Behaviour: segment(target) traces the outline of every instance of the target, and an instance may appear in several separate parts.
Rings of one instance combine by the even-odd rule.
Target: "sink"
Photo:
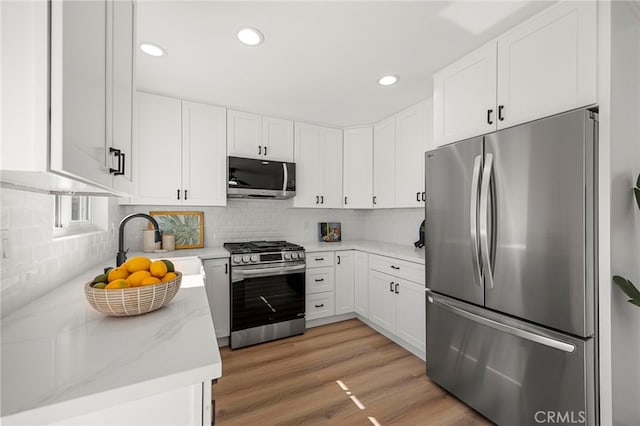
[[[174,265],[176,271],[182,272],[183,276],[192,275],[204,275],[204,272],[202,262],[197,256],[190,256],[188,257],[164,257],[162,258],[171,261]]]

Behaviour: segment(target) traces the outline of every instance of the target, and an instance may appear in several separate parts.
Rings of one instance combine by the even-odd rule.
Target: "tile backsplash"
[[[1,313],[3,317],[32,300],[40,296],[110,256],[115,254],[116,241],[109,231],[99,231],[81,235],[53,238],[53,221],[54,199],[52,195],[1,188],[0,193],[1,211],[0,228],[1,244],[0,283]],[[118,217],[118,207],[116,199],[110,199],[109,206],[111,217]]]

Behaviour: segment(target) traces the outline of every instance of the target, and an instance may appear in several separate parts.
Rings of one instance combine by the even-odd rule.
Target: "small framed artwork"
[[[156,219],[162,232],[167,233],[175,234],[175,249],[200,248],[204,247],[204,213],[201,211],[151,211],[150,215]],[[152,223],[149,228],[153,229]]]
[[[323,222],[319,224],[319,233],[320,241],[331,242],[337,242],[341,241],[341,223],[337,222]]]

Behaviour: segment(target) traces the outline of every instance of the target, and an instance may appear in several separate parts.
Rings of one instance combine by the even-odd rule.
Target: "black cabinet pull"
[[[337,264],[340,264],[341,262],[340,256],[338,254],[337,259]]]
[[[425,202],[426,200],[426,192],[422,192],[422,201]]]
[[[177,192],[177,198],[179,201],[180,197],[180,189],[178,189]]]
[[[373,205],[374,205],[378,204],[376,202],[376,198],[378,197],[374,196],[373,195],[372,201]]]
[[[345,196],[344,199],[344,204],[347,205],[347,196]]]
[[[319,204],[319,196],[316,195],[316,204]]]
[[[393,269],[398,270],[400,269],[400,267],[395,265],[393,265],[389,266]]]
[[[416,201],[419,202],[420,202],[420,192],[417,192],[416,195]]]
[[[324,260],[323,256],[322,258],[315,258],[315,261],[324,261]]]
[[[258,150],[258,154],[261,155],[262,155],[262,146],[259,145],[258,148],[259,148]]]
[[[122,150],[111,147],[110,146],[109,151],[109,152],[118,158],[118,167],[117,169],[111,168],[109,168],[109,173],[115,175],[124,175],[125,161],[125,154],[120,151]]]
[[[316,304],[315,307],[317,308],[324,307],[324,304],[318,304],[320,305]]]
[[[491,118],[492,112],[493,114],[493,109],[488,109],[487,112],[487,122],[490,126],[491,125],[493,124],[493,120]]]
[[[320,204],[323,204],[324,202],[324,198],[322,194],[320,197]]]
[[[322,278],[318,279],[315,279],[315,282],[322,282],[325,280]]]
[[[399,284],[397,283],[395,283],[395,294],[399,294]]]
[[[390,292],[393,293],[394,293],[394,283],[392,282],[390,282]]]
[[[225,274],[228,274],[228,263],[225,263]]]
[[[498,119],[501,121],[505,120],[504,119],[503,113],[504,105],[499,105],[498,108]]]
[[[264,149],[264,155],[267,156],[267,148],[269,147],[265,146]]]
[[[184,192],[184,200],[187,200],[188,198],[188,190],[185,189]]]

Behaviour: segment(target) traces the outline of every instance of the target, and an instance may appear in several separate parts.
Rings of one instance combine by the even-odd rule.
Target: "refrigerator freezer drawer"
[[[439,295],[427,293],[427,346],[426,355],[427,375],[435,382],[494,422],[501,425],[535,425],[549,422],[558,418],[581,424],[596,424],[594,344],[593,339],[584,340],[543,329],[464,303]]]

